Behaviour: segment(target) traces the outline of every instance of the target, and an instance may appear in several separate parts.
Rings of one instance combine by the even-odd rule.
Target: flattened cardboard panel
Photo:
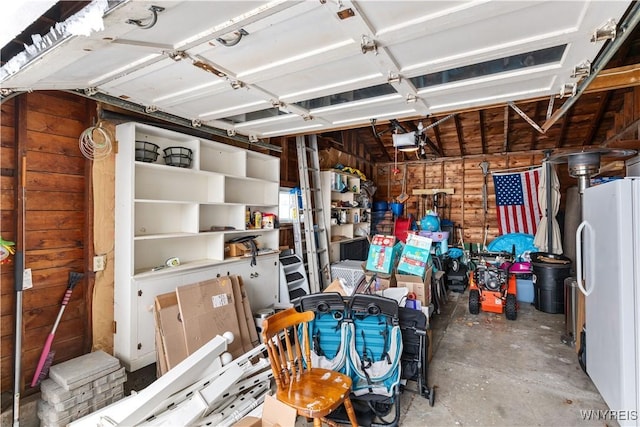
[[[181,318],[176,291],[159,295],[155,299],[155,307],[157,323],[156,328],[160,335],[165,368],[161,373],[164,374],[183,360],[188,356],[185,340],[185,334]]]
[[[168,371],[166,360],[166,355],[164,351],[164,345],[162,336],[160,330],[158,317],[156,311],[155,316],[156,325],[155,332],[156,354],[157,365],[156,363],[156,376],[159,377]]]
[[[233,294],[232,283],[229,277],[222,277],[194,284],[177,287],[176,292],[182,320],[185,337],[185,341],[188,354],[191,354],[217,335],[221,335],[228,331],[233,333],[235,339],[226,349],[235,357],[240,356],[243,352],[239,325],[237,320]]]
[[[233,293],[236,313],[240,331],[240,338],[244,352],[249,352],[252,348],[248,325],[246,321],[244,313],[244,309],[240,287],[239,276],[229,276],[232,282]]]
[[[242,297],[243,308],[245,320],[248,326],[249,336],[254,349],[260,342],[255,323],[252,311],[251,310],[249,297],[245,287],[241,276],[237,276],[239,281],[240,289]]]

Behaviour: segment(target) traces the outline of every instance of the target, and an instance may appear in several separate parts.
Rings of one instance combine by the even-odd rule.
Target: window
[[[397,93],[391,84],[383,84],[375,86],[363,88],[335,94],[312,99],[298,102],[296,104],[302,107],[310,110],[323,107],[327,107],[343,103],[346,103],[363,100]]]
[[[518,54],[503,58],[491,60],[479,63],[415,77],[409,79],[418,89],[483,76],[535,66],[560,61],[565,51],[567,45],[561,45],[544,49]]]
[[[284,223],[292,222],[294,218],[296,212],[295,199],[295,193],[297,192],[299,197],[299,189],[286,188],[282,187],[279,191],[279,222]],[[298,209],[300,205],[299,203]]]

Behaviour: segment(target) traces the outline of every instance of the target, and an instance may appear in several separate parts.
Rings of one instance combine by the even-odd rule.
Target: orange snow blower
[[[480,310],[501,314],[504,312],[508,320],[515,320],[517,316],[516,283],[516,275],[508,273],[510,270],[488,264],[481,264],[470,274],[469,287],[470,291],[469,296],[469,312],[472,314],[478,314]]]

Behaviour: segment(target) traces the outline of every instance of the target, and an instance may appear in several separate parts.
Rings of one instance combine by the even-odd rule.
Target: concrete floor
[[[560,341],[565,325],[563,314],[548,314],[537,310],[530,304],[521,304],[516,321],[507,321],[503,315],[482,312],[476,316],[468,313],[468,290],[464,294],[449,293],[449,301],[442,313],[432,317],[434,356],[429,369],[429,384],[436,388],[435,405],[431,408],[425,398],[406,392],[402,396],[400,426],[576,426],[580,425],[617,426],[617,421],[583,420],[580,410],[608,410],[607,406],[589,378],[580,368],[575,351]]]
[[[604,410],[608,409],[592,382],[579,366],[575,351],[561,342],[560,337],[564,331],[564,315],[542,313],[529,304],[521,304],[516,321],[507,321],[503,315],[482,312],[478,315],[468,314],[468,291],[463,294],[449,292],[449,300],[441,314],[432,316],[434,357],[429,367],[429,385],[435,387],[435,405],[431,407],[426,399],[415,393],[404,392],[401,397],[401,410],[400,425],[408,427],[441,426],[618,426],[615,420],[583,420],[581,410]],[[132,390],[140,390],[156,379],[153,365],[129,374],[125,389],[125,396]],[[29,427],[38,425],[35,410],[35,395],[25,401],[20,424]],[[11,426],[11,408],[2,413],[2,426]],[[312,424],[300,418],[297,425],[303,427]]]

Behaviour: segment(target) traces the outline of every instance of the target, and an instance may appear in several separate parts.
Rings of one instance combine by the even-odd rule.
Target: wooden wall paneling
[[[544,157],[544,153],[535,152],[479,156],[471,156],[465,159],[459,158],[451,158],[409,163],[409,180],[407,184],[407,191],[411,196],[416,188],[432,189],[443,188],[453,188],[454,194],[447,197],[449,220],[462,229],[465,243],[483,244],[484,238],[484,230],[488,225],[487,244],[499,235],[498,229],[492,172],[540,165]],[[399,193],[399,188],[395,190],[395,177],[389,177],[386,172],[393,168],[393,162],[375,167],[377,172],[375,179],[380,191],[381,184],[386,178],[392,182],[392,196],[387,199],[377,196],[375,200],[393,200]],[[482,170],[479,166],[483,159],[489,162],[489,171],[487,175],[487,207],[486,224],[483,218],[482,201],[482,188],[484,181]],[[417,220],[421,219],[419,209],[419,199],[413,195],[405,206],[406,212],[415,214]],[[431,197],[427,197],[425,201],[426,209],[431,209],[433,202]],[[575,180],[567,176],[566,181],[575,186]],[[453,242],[458,243],[459,236],[455,235]],[[559,169],[566,169],[566,165],[560,165]],[[444,220],[445,214],[441,212],[441,216]]]
[[[464,162],[461,160],[450,160],[442,162],[440,166],[442,169],[442,185],[434,188],[450,188],[454,190],[454,194],[449,196],[447,199],[449,203],[450,219],[456,226],[460,227],[464,230],[465,226],[464,205],[464,179],[463,175],[464,169]],[[455,236],[456,243],[459,236]]]
[[[473,242],[482,242],[484,234],[484,215],[482,207],[482,189],[484,181],[482,170],[480,167],[481,159],[474,158],[464,162],[463,176],[464,180],[463,187],[464,225],[467,230],[469,240]]]
[[[26,156],[25,268],[32,269],[33,288],[23,291],[23,308],[22,374],[23,385],[30,381],[43,345],[57,315],[67,284],[70,271],[85,272],[85,178],[85,161],[79,152],[77,138],[85,128],[87,101],[80,97],[39,92],[22,95],[16,98],[16,108],[19,119],[16,129],[18,157]],[[88,308],[84,302],[86,291],[83,280],[74,290],[69,307],[62,318],[52,347],[56,352],[54,364],[85,353],[88,324],[86,318]],[[6,377],[3,363],[2,391],[12,389],[11,376]],[[3,307],[7,299],[15,300],[3,294],[2,299]],[[6,353],[4,344],[2,353],[4,362]],[[22,234],[18,223],[16,234]],[[17,201],[16,207],[21,210],[21,202]],[[15,161],[17,170],[20,162]],[[17,191],[18,199],[22,191]]]
[[[629,90],[631,91],[626,92],[624,96],[623,119],[623,127],[625,128],[632,124],[635,120],[636,114],[638,114],[634,110],[635,105],[634,98],[634,90]]]
[[[412,215],[415,220],[419,219],[418,205],[419,200],[418,196],[414,196],[411,189],[418,188],[422,188],[424,184],[424,168],[423,164],[417,163],[408,163],[407,168],[407,179],[405,192],[411,197],[405,202],[404,212],[405,216]]]
[[[483,147],[481,133],[477,131],[480,127],[479,115],[475,112],[469,112],[467,113],[458,115],[460,118],[461,128],[463,131],[463,140],[465,153],[473,155],[483,154]]]
[[[374,201],[389,201],[389,182],[390,178],[389,176],[392,165],[385,164],[383,165],[377,165],[371,178],[374,182],[377,188],[374,194]]]
[[[1,168],[0,189],[0,234],[4,239],[18,243],[17,220],[17,193],[18,187],[17,146],[16,142],[17,134],[16,128],[17,122],[16,98],[3,102],[0,106],[0,164]],[[15,320],[14,257],[9,257],[9,263],[2,265],[0,270],[0,387],[2,392],[13,389],[13,347]]]

